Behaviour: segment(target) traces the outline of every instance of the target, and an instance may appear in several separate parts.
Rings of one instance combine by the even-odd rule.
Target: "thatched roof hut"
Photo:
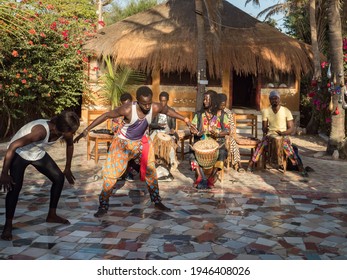
[[[149,73],[153,70],[160,70],[166,73],[188,71],[194,76],[197,69],[197,32],[195,6],[195,0],[170,0],[164,3],[144,12],[131,16],[121,21],[101,29],[96,36],[86,43],[85,49],[94,51],[98,57],[111,55],[117,64],[123,64]],[[311,68],[311,52],[308,46],[284,34],[265,23],[261,22],[227,2],[223,0],[223,8],[221,12],[221,34],[218,38],[215,33],[210,30],[206,30],[206,53],[209,75],[220,77],[223,69],[231,69],[238,74],[264,75],[271,76],[276,72],[291,73],[298,77],[303,73],[307,73]]]

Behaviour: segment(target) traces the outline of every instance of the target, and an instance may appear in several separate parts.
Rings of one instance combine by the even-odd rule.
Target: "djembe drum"
[[[175,141],[171,138],[171,136],[162,132],[158,132],[155,136],[153,140],[153,147],[156,158],[157,158],[164,161],[165,163],[169,165],[170,163],[170,153],[171,149],[176,149],[176,145]]]
[[[218,158],[220,145],[215,140],[211,139],[204,139],[206,140],[201,140],[197,142],[191,147],[195,154],[196,159],[200,166],[204,168],[204,169],[208,169],[212,168],[215,164]]]
[[[283,143],[284,139],[283,136],[275,135],[271,135],[270,137],[269,135],[268,154],[268,160],[270,164],[271,165],[275,165],[278,169],[278,167],[283,166],[285,172],[286,168],[286,156],[283,149]]]

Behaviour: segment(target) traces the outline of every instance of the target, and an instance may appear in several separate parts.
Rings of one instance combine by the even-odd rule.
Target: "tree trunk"
[[[321,74],[320,57],[320,53],[318,45],[317,33],[316,14],[316,0],[310,0],[310,9],[309,7],[310,21],[311,41],[311,43],[313,51],[314,67],[314,71],[313,80],[317,80],[317,81],[321,79]]]
[[[327,151],[331,155],[336,148],[340,153],[340,157],[344,157],[342,147],[344,143],[345,133],[345,111],[344,94],[345,90],[343,70],[343,58],[342,37],[341,20],[339,8],[339,0],[330,0],[329,3],[328,19],[329,25],[329,47],[331,60],[332,72],[332,76],[331,80],[335,86],[341,86],[341,94],[333,94],[334,109],[332,113],[331,131],[328,144]]]
[[[201,110],[203,103],[203,95],[205,91],[205,84],[200,83],[201,80],[207,80],[206,71],[206,57],[205,34],[205,30],[203,12],[203,5],[202,0],[195,0],[196,15],[197,27],[197,50],[198,54],[197,61],[197,86],[196,107],[196,111]]]
[[[309,7],[310,20],[311,42],[312,47],[313,51],[314,71],[313,78],[312,76],[312,81],[317,81],[313,84],[316,84],[316,91],[321,85],[321,74],[320,57],[320,53],[318,45],[317,29],[316,18],[316,0],[310,0]],[[306,130],[308,134],[316,134],[318,131],[317,112],[313,111],[309,122],[306,127]]]

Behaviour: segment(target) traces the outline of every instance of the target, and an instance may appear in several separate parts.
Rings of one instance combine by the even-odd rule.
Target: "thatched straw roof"
[[[195,75],[197,68],[197,35],[195,5],[194,0],[170,0],[165,3],[157,6],[149,10],[129,17],[121,21],[101,29],[96,36],[86,43],[85,49],[94,51],[98,57],[111,55],[117,64],[124,64],[133,68],[149,72],[153,69],[159,69],[165,72],[177,71],[181,72],[187,70]],[[220,44],[218,48],[216,34],[207,28],[206,41],[206,53],[209,73],[220,77],[223,69],[233,68],[237,73],[250,74],[260,74],[271,75],[276,72],[280,71],[297,75],[308,72],[311,68],[311,52],[308,46],[282,33],[265,23],[261,22],[227,2],[223,0],[223,9],[221,13],[221,29]],[[206,18],[206,27],[208,22]]]

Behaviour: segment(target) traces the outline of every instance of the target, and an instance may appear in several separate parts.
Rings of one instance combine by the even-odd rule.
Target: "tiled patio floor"
[[[193,175],[186,160],[181,163],[177,171],[173,182],[160,182],[160,192],[164,204],[172,208],[172,212],[161,212],[154,209],[143,183],[139,181],[127,182],[111,199],[111,206],[108,214],[99,220],[93,216],[98,204],[98,196],[101,186],[101,180],[94,175],[100,173],[100,166],[91,161],[86,160],[86,141],[81,141],[76,146],[72,169],[77,181],[73,187],[66,183],[60,200],[58,214],[69,219],[71,225],[49,224],[45,222],[49,201],[50,182],[30,168],[27,171],[24,184],[16,211],[14,223],[13,241],[0,241],[0,259],[84,259],[234,259],[347,259],[347,162],[312,158],[312,153],[324,149],[318,145],[301,144],[300,149],[305,164],[315,169],[306,180],[294,172],[283,173],[273,169],[240,174],[232,170],[226,172],[223,184],[219,184],[211,191],[197,191],[191,187]],[[57,148],[50,153],[60,166],[64,166],[64,147],[57,143]],[[5,193],[0,193],[0,231],[4,222],[4,203]],[[6,145],[0,143],[0,157],[2,162]]]

